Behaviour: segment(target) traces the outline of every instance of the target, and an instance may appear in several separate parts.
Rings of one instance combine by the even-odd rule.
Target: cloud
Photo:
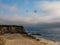
[[[31,14],[27,14],[26,16],[22,16],[17,14],[11,15],[13,16],[5,15],[0,15],[0,19],[1,19],[6,22],[3,23],[8,22],[13,22],[17,24],[26,24],[24,23],[29,24],[35,24],[39,22],[41,22],[41,23],[45,21],[43,21],[44,19],[43,18],[45,17],[41,17],[37,14],[33,14],[35,13]],[[46,20],[46,19],[45,18],[45,20]],[[1,21],[0,20],[0,22],[1,22]]]
[[[33,24],[42,23],[46,23],[50,21],[48,20],[52,17],[48,16],[41,16],[37,14],[36,14],[32,13],[34,14],[29,14],[25,16],[20,15],[16,14],[12,15],[13,16],[5,15],[0,15],[0,20],[1,18],[0,23],[2,21],[4,24],[6,22],[8,24],[10,23],[13,24],[11,23],[15,24],[13,23],[18,24]],[[5,22],[4,23],[4,21],[5,21]]]
[[[42,10],[44,15],[43,14],[44,18],[42,18],[46,21],[44,22],[48,21],[46,22],[60,22],[60,1],[55,1],[51,2],[47,1],[42,1],[44,2],[40,2],[36,3],[36,6],[37,8]],[[45,20],[45,19],[46,19],[47,20]]]
[[[14,12],[18,10],[17,6],[16,5],[10,6],[2,4],[0,6],[1,9],[4,9],[10,12]]]
[[[9,11],[12,12],[17,11],[19,9],[15,6],[13,6],[9,8]]]
[[[38,16],[36,15],[35,17],[34,14],[31,14],[30,16],[30,14],[26,16],[23,16],[15,14],[11,16],[7,15],[0,15],[0,19],[1,19],[7,22],[14,22],[15,24],[15,21],[18,25],[19,22],[20,24],[23,23],[29,24],[38,22],[36,21]],[[36,16],[37,16],[37,17],[36,18]]]
[[[54,1],[54,2],[49,2],[49,1],[36,2],[34,6],[36,6],[36,8],[42,10],[42,12],[44,14],[30,13],[23,16],[21,14],[19,15],[17,13],[16,14],[14,14],[12,16],[9,16],[9,15],[6,16],[6,15],[5,16],[4,15],[1,16],[0,14],[0,19],[3,20],[2,22],[4,22],[4,23],[6,22],[7,23],[7,22],[13,23],[13,24],[15,23],[15,24],[38,24],[38,23],[55,23],[55,22],[60,22],[60,2],[57,1]],[[7,10],[11,12],[14,12],[14,11],[19,11],[18,8],[16,7],[16,5],[13,5],[13,6],[1,5],[0,8],[6,9]],[[1,22],[1,21],[0,21]],[[4,21],[5,21],[5,22]]]

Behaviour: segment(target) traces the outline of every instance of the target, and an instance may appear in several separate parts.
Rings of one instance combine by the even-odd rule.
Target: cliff
[[[0,25],[0,45],[59,45],[57,43],[53,42],[51,42],[42,38],[43,39],[37,39],[31,35],[28,35],[25,31],[23,26],[11,25]]]
[[[0,25],[0,36],[1,34],[12,33],[26,33],[23,26],[11,25]]]

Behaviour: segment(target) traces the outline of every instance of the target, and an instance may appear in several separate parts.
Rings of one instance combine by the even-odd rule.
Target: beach
[[[59,44],[52,41],[49,41],[45,39],[41,38],[40,40],[39,38],[39,42],[37,39],[33,39],[32,37],[27,36],[24,34],[3,34],[5,35],[0,35],[0,45],[57,45]]]

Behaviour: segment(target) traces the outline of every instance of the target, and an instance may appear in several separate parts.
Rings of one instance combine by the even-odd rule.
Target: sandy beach
[[[53,42],[43,39],[43,38],[38,41],[37,40],[30,37],[19,34],[3,34],[5,35],[1,35],[0,38],[0,45],[59,45],[57,43]]]

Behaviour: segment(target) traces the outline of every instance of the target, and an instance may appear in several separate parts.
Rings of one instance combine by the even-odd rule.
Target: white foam
[[[49,40],[48,41],[52,43],[57,43],[55,44],[60,45],[60,42],[56,42]]]
[[[60,42],[56,42],[49,40],[42,38],[40,38],[47,41],[51,43],[56,43],[54,44],[60,45]]]
[[[39,36],[35,35],[33,36],[36,37],[38,39],[42,40],[46,40],[47,42],[54,43],[58,45],[60,45],[60,42],[53,41],[49,40],[46,39],[41,36],[37,37]]]
[[[60,42],[55,42],[59,45],[60,45]]]

